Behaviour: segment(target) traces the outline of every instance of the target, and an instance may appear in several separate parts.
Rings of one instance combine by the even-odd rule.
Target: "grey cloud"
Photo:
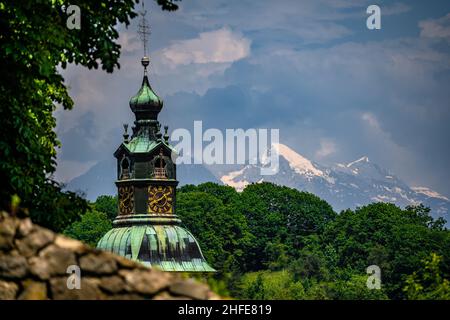
[[[364,19],[366,2],[344,1],[303,1],[293,9],[274,2],[222,2],[214,1],[182,3],[181,10],[173,15],[154,11],[150,17],[154,32],[151,38],[152,65],[150,76],[152,85],[165,102],[160,121],[174,127],[192,128],[193,120],[204,120],[204,127],[229,128],[267,127],[281,128],[281,140],[309,158],[315,159],[323,141],[328,139],[335,143],[335,152],[319,160],[346,162],[364,155],[390,169],[411,183],[429,186],[446,195],[450,195],[450,171],[448,166],[450,155],[448,144],[450,113],[450,92],[447,87],[450,79],[450,60],[448,48],[437,47],[430,37],[370,41],[366,40],[344,39],[355,30],[345,19]],[[121,59],[122,68],[112,75],[71,69],[64,74],[72,84],[72,91],[76,104],[74,111],[58,113],[58,124],[63,144],[63,159],[104,159],[112,156],[112,151],[121,141],[121,123],[134,121],[127,100],[138,90],[142,77],[142,68],[139,63],[141,52],[134,44],[133,26],[121,33],[128,36],[122,41],[126,47]],[[252,41],[251,56],[229,64],[188,64],[172,68],[164,64],[155,53],[170,46],[176,40],[195,39],[200,32],[216,30],[225,26],[240,32]],[[370,126],[363,118],[364,113],[370,113],[377,119],[379,126]],[[399,13],[407,8],[394,3],[392,7]],[[82,116],[91,111],[90,120]],[[95,141],[85,144],[93,134]]]
[[[442,39],[450,42],[450,13],[449,13],[443,17],[436,19],[432,19],[421,21],[419,25],[421,29],[420,35],[427,38]]]

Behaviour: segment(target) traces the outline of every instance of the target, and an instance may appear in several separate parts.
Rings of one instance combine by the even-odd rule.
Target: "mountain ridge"
[[[279,172],[275,175],[260,175],[260,168],[268,165],[263,162],[262,166],[254,165],[246,165],[242,168],[223,175],[220,179],[223,183],[231,186],[240,191],[247,185],[251,183],[258,183],[265,181],[294,188],[303,191],[308,191],[322,198],[331,204],[335,210],[340,211],[348,208],[353,209],[374,202],[389,202],[404,207],[421,203],[431,208],[433,217],[443,217],[449,222],[450,202],[448,198],[427,187],[411,187],[391,172],[371,162],[366,155],[356,160],[345,164],[339,163],[325,166],[314,162],[310,160],[283,144],[276,144],[273,149],[279,155]]]
[[[217,167],[198,164],[182,164],[177,166],[177,176],[181,186],[187,184],[199,184],[205,182],[214,182],[231,186],[240,192],[250,183],[270,182],[313,193],[330,203],[336,211],[351,209],[374,202],[390,202],[402,207],[421,203],[431,208],[433,217],[443,217],[449,222],[450,202],[449,198],[427,187],[408,186],[405,182],[389,171],[370,161],[367,156],[363,156],[356,160],[346,163],[338,163],[331,165],[324,165],[314,162],[303,156],[286,145],[279,143],[272,149],[279,154],[279,172],[274,175],[261,175],[261,167],[270,165],[263,160],[261,165],[247,165],[235,166],[231,169],[218,171]],[[84,193],[87,199],[92,201],[102,194],[116,195],[116,188],[114,184],[116,176],[116,163],[114,158],[99,162],[85,173],[68,182],[65,189]]]

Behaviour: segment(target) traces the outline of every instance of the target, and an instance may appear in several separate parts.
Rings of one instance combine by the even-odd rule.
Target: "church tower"
[[[144,68],[144,74],[141,87],[136,95],[132,97],[129,104],[136,119],[132,128],[131,137],[128,131],[128,125],[124,125],[124,140],[114,154],[117,161],[117,179],[115,183],[118,189],[118,214],[113,223],[113,229],[106,233],[99,242],[97,247],[140,262],[150,267],[155,267],[165,271],[192,272],[215,272],[213,268],[208,265],[194,236],[187,230],[181,226],[181,221],[176,214],[176,187],[178,183],[176,179],[176,151],[169,143],[168,127],[164,126],[164,135],[161,131],[158,115],[163,107],[163,102],[152,89],[149,81],[147,68],[150,62],[146,54],[146,37],[148,33],[144,11],[142,15],[142,21],[139,27],[144,44],[144,56],[141,61]]]

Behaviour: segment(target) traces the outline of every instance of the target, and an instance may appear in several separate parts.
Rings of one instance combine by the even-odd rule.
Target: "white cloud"
[[[131,32],[127,30],[124,30],[124,31],[120,33],[120,36],[117,42],[121,45],[121,50],[122,54],[127,53],[132,53],[136,51],[142,51],[143,47],[142,43],[135,32]]]
[[[213,31],[200,33],[197,38],[185,40],[177,41],[169,47],[162,50],[162,56],[167,60],[169,64],[176,65],[185,65],[195,63],[199,64],[212,63],[230,63],[246,57],[250,54],[250,40],[237,33],[233,33],[229,28],[223,28]]]
[[[450,12],[447,15],[441,18],[437,19],[432,19],[426,20],[419,22],[419,26],[421,30],[420,36],[427,38],[442,39],[450,41]]]
[[[329,139],[323,138],[321,139],[320,140],[320,147],[316,152],[315,156],[318,158],[324,158],[330,155],[335,153],[337,150],[336,144],[331,140]]]
[[[376,116],[371,113],[367,112],[362,114],[361,119],[365,121],[365,122],[369,124],[369,126],[375,129],[380,129],[380,125]]]

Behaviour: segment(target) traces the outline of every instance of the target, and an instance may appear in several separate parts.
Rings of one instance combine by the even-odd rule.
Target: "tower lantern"
[[[144,56],[141,61],[144,68],[144,74],[142,84],[137,94],[130,99],[130,107],[135,116],[135,121],[130,138],[127,132],[128,125],[124,126],[125,132],[123,141],[114,154],[117,161],[117,179],[115,183],[118,189],[118,214],[113,223],[113,229],[106,233],[98,243],[97,247],[140,262],[150,267],[155,267],[165,271],[194,272],[211,272],[215,271],[206,261],[194,236],[181,225],[181,221],[176,214],[176,188],[177,184],[175,159],[177,154],[175,149],[169,144],[168,127],[164,128],[164,137],[160,130],[161,126],[158,120],[158,115],[163,107],[163,102],[153,90],[149,82],[147,68],[150,64],[150,60],[146,53],[149,33],[143,10],[142,20],[139,26],[142,40],[144,44]]]

